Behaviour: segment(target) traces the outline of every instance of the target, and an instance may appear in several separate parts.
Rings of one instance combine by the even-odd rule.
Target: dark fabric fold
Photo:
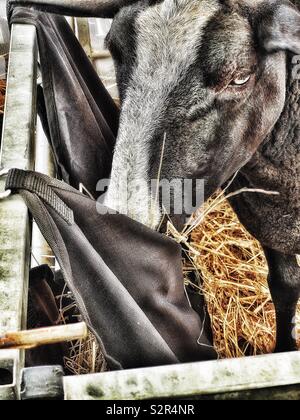
[[[76,188],[81,184],[95,197],[97,197],[96,186],[100,179],[109,178],[111,168],[112,156],[119,123],[119,110],[106,90],[89,60],[64,17],[46,14],[30,8],[18,7],[12,11],[10,23],[26,23],[35,25],[37,29],[44,97],[45,97],[44,105],[40,97],[38,109],[44,126],[50,138],[60,176],[65,181]]]
[[[38,10],[50,13],[57,13],[63,15],[82,17],[91,17],[112,18],[120,9],[120,8],[137,2],[139,0],[66,0],[8,0],[8,10],[16,6],[21,6],[32,7]]]

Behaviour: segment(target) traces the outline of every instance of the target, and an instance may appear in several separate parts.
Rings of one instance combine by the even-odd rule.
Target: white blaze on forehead
[[[165,0],[164,2],[148,8],[139,14],[136,23],[136,61],[126,93],[121,115],[120,128],[115,151],[110,185],[105,203],[106,205],[143,223],[153,227],[159,223],[160,215],[158,205],[152,205],[155,198],[151,197],[149,174],[151,141],[155,141],[155,134],[163,117],[163,111],[166,107],[169,95],[197,58],[197,52],[201,44],[201,37],[203,30],[211,18],[220,8],[218,0]],[[157,152],[157,160],[159,160],[162,146],[162,139],[158,139]]]

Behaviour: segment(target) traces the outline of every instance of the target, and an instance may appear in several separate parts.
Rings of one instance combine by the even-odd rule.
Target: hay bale
[[[230,358],[269,353],[273,351],[275,344],[276,329],[275,312],[267,283],[268,269],[264,254],[260,245],[246,230],[241,224],[229,204],[221,194],[205,204],[201,212],[206,217],[200,217],[201,222],[191,231],[187,256],[184,262],[184,271],[187,284],[190,282],[188,274],[192,271],[197,273],[200,280],[199,293],[203,293],[211,319],[215,346],[220,358]],[[298,318],[300,314],[299,307]]]

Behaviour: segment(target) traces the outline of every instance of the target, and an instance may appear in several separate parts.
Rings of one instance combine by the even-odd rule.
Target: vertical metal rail
[[[76,21],[76,30],[78,39],[87,55],[91,60],[92,58],[92,50],[90,36],[89,22],[87,18],[77,18]]]
[[[42,128],[40,120],[38,121],[37,128],[35,146],[35,171],[45,174],[49,176],[55,177],[55,168],[53,155],[47,139],[45,134]],[[32,232],[32,250],[31,267],[33,267],[41,265],[46,264],[53,268],[55,267],[55,258],[51,249],[38,228],[36,223],[33,221]]]
[[[30,25],[16,24],[12,28],[6,104],[5,111],[0,164],[1,168],[34,169],[34,143],[36,120],[36,85],[37,63],[37,47],[35,27]],[[28,286],[28,277],[30,265],[30,251],[31,229],[27,208],[21,198],[17,194],[0,201],[0,333],[6,331],[16,331],[22,329],[26,326],[26,321]],[[0,351],[0,399],[14,399],[19,398],[19,375],[24,363],[24,353],[20,351],[8,352]],[[4,190],[5,180],[2,176],[0,180],[0,192]]]

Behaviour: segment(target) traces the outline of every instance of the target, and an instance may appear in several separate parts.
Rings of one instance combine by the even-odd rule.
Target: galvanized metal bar
[[[64,400],[63,389],[63,371],[62,367],[58,366],[47,366],[41,367],[27,368],[23,370],[22,375],[21,398],[23,400],[32,400],[36,401],[43,400]]]
[[[300,401],[300,384],[287,386],[276,387],[252,390],[246,390],[234,392],[217,394],[200,396],[195,399],[200,400],[217,400],[215,401],[224,400],[249,400],[253,401],[258,400],[287,400]]]
[[[278,354],[236,359],[167,366],[151,368],[103,373],[91,375],[64,378],[65,399],[70,400],[137,400],[171,398],[195,398],[210,395],[271,388],[300,384],[300,353],[295,353]]]
[[[87,325],[84,322],[71,324],[54,326],[42,328],[38,328],[31,330],[27,330],[15,332],[10,332],[0,335],[0,349],[4,348],[5,349],[30,349],[52,344],[68,342],[79,340],[84,340],[88,335]]]
[[[45,174],[52,177],[55,177],[55,168],[53,155],[47,138],[42,128],[40,120],[38,120],[36,137],[35,146],[35,171]],[[33,222],[32,231],[32,252],[31,267],[35,267],[41,265],[46,264],[53,268],[55,267],[55,258],[51,249],[38,228],[35,222]]]
[[[32,25],[17,24],[12,27],[7,91],[0,163],[2,168],[8,168],[33,169],[33,146],[35,134],[36,110],[36,87],[37,53],[36,30]],[[0,333],[24,329],[26,322],[28,283],[28,278],[30,263],[30,247],[31,229],[26,205],[18,195],[14,195],[0,202]],[[0,385],[0,398],[6,398],[8,393],[18,399],[19,395],[18,383],[20,370],[23,366],[23,351],[9,352],[0,351],[0,372],[11,363],[13,364],[13,382]],[[0,178],[0,191],[4,191],[5,179]]]
[[[88,57],[91,59],[92,57],[92,51],[90,35],[89,22],[87,18],[77,18],[76,21],[76,34],[80,43]]]

